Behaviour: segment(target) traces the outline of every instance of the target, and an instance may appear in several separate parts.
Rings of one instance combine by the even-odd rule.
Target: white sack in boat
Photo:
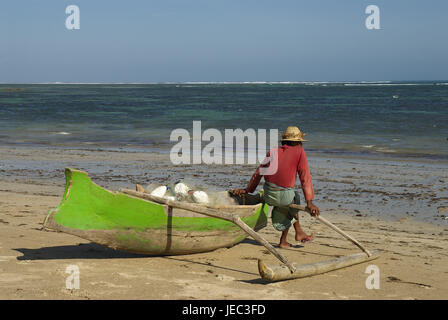
[[[156,188],[150,193],[152,196],[160,197],[163,197],[165,194],[167,190],[167,187],[165,186],[161,186]]]
[[[179,183],[177,183],[174,188],[174,193],[175,191],[176,195],[187,196],[189,189],[189,187],[185,184],[181,182]]]
[[[207,193],[206,193],[203,191],[195,191],[192,195],[194,202],[199,203],[209,203],[209,199]]]

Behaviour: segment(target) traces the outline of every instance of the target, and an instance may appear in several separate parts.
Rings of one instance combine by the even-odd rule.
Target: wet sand
[[[67,234],[42,230],[42,222],[48,211],[58,205],[64,191],[64,167],[72,167],[87,171],[96,183],[111,190],[141,184],[173,182],[180,178],[214,187],[218,190],[245,186],[254,170],[255,166],[173,166],[164,154],[141,152],[115,152],[96,150],[63,150],[57,149],[0,147],[0,299],[448,299],[448,248],[447,199],[448,163],[432,161],[403,161],[387,159],[360,159],[308,154],[316,195],[315,203],[321,207],[324,216],[371,249],[378,249],[383,252],[377,260],[313,277],[268,284],[259,278],[256,259],[263,258],[269,265],[279,265],[278,261],[263,247],[250,238],[232,248],[191,255],[163,257],[150,257],[115,251]],[[313,242],[288,249],[280,249],[290,260],[301,264],[326,260],[360,251],[359,249],[336,233],[307,215],[302,213],[301,222],[305,231],[317,235]],[[74,264],[80,269],[80,290],[66,290],[66,267]],[[380,273],[380,288],[368,290],[365,284],[368,274],[364,272],[370,263],[378,266]],[[269,220],[268,226],[259,233],[276,246],[280,233],[272,227]],[[292,231],[289,240],[293,242]]]

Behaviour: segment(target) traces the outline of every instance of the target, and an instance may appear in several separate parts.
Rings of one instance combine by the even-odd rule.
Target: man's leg
[[[292,246],[291,244],[286,241],[289,228],[286,228],[286,229],[282,231],[282,236],[281,234],[280,242],[279,246],[282,248],[288,248]]]
[[[288,216],[288,207],[277,207],[275,205],[272,211],[272,221],[273,227],[277,230],[282,232],[279,245],[282,248],[287,248],[291,247],[291,244],[287,242],[287,237],[289,229],[291,226],[291,217]]]
[[[296,233],[295,238],[296,241],[301,241],[305,242],[310,241],[315,237],[313,235],[309,236],[302,230],[299,221],[299,210],[295,209],[289,208],[289,212],[290,216],[294,218],[297,221],[293,223],[293,225]],[[300,193],[297,191],[295,191],[294,204],[300,205]]]

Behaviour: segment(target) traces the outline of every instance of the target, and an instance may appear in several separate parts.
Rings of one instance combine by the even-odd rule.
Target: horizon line
[[[67,84],[80,85],[87,84],[92,85],[113,84],[111,85],[124,84],[128,85],[163,84],[380,84],[411,83],[422,82],[443,83],[447,83],[448,80],[435,79],[431,80],[376,80],[378,81],[370,80],[348,81],[182,81],[138,82],[62,82],[58,81],[52,82],[0,82],[0,85],[5,85],[42,84],[63,85]]]

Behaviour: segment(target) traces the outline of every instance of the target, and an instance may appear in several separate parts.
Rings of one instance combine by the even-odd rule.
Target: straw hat
[[[299,128],[295,126],[289,126],[281,136],[282,138],[281,142],[282,141],[308,141],[302,138],[307,134],[301,132]]]

